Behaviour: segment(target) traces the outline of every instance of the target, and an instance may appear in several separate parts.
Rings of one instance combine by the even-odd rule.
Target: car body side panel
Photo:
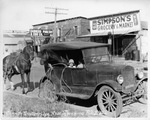
[[[87,86],[90,87],[95,87],[97,83],[97,80],[96,71],[91,71],[90,69],[86,69],[86,78]]]
[[[71,88],[73,93],[82,94],[80,93],[91,95],[94,91],[98,83],[99,84],[100,84],[107,80],[115,81],[113,71],[114,73],[114,70],[109,68],[109,66],[102,65],[102,67],[99,67],[101,66],[97,64],[96,66],[96,63],[93,67],[93,65],[89,65],[88,67],[82,69],[80,68],[66,68],[64,72],[64,79],[66,84]],[[115,74],[117,74],[116,72]],[[65,84],[64,86],[66,86]]]
[[[69,68],[65,68],[65,70],[63,72],[63,79],[64,81],[68,86],[72,86],[73,82],[72,83],[72,78],[71,69]],[[61,74],[61,73],[60,72],[60,74]]]
[[[72,68],[71,71],[72,81],[73,85],[78,86],[86,86],[87,85],[86,78],[86,69],[85,68],[81,69],[83,68]]]
[[[120,72],[113,70],[115,69],[109,66],[110,65],[96,64],[91,64],[93,65],[89,65],[87,68],[87,79],[88,83],[90,80],[90,83],[93,83],[93,86],[95,86],[100,83],[106,80],[111,79],[109,80],[114,80],[115,82],[115,78],[119,73]],[[91,86],[91,84],[89,85]]]

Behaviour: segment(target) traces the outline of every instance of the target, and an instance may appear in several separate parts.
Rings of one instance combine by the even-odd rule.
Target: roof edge
[[[59,22],[60,22],[68,20],[76,19],[80,19],[80,18],[84,19],[88,19],[88,18],[80,16],[76,17],[70,18],[59,20],[56,21]],[[46,22],[38,24],[31,25],[34,27],[41,25],[50,24],[50,23],[54,23],[54,21],[50,21],[52,22]]]
[[[136,12],[140,12],[140,10],[136,10],[132,11],[122,12],[110,14],[106,15],[104,15],[93,17],[88,18],[88,20],[90,20],[100,18],[112,16],[115,15],[113,16],[117,15],[130,13]]]

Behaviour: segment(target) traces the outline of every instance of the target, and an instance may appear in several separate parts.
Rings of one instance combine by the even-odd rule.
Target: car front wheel
[[[143,92],[143,95],[137,97],[137,98],[141,103],[145,103],[146,105],[147,101],[147,97],[148,99],[147,94],[147,81],[142,81],[138,86],[137,92]]]
[[[104,87],[101,87],[98,93],[98,94],[97,98],[99,107],[102,113],[108,116],[113,117],[118,117],[121,113],[123,104],[122,106],[122,99],[120,94],[116,92],[111,88],[107,86],[102,86]]]

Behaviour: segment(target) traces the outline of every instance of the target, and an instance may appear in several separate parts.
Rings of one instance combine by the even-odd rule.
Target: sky
[[[57,12],[63,13],[67,13],[67,15],[59,15],[57,16],[57,20],[64,19],[81,16],[89,18],[92,17],[116,13],[129,11],[136,10],[140,10],[140,16],[141,20],[146,21],[148,21],[150,16],[149,17],[150,5],[150,0],[1,0],[0,3],[0,23],[2,26],[2,30],[28,30],[32,28],[32,25],[38,24],[51,21],[54,21],[54,14],[47,14],[44,12],[54,12],[54,9],[47,9],[44,7],[57,8],[55,7],[60,8],[67,9],[69,10],[60,10]]]

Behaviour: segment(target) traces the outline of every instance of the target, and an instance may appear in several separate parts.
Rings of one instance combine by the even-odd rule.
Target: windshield
[[[109,62],[110,60],[109,52],[108,51],[107,47],[97,47],[99,48],[94,48],[86,49],[83,51],[86,64],[87,63],[94,63],[105,62]]]
[[[90,62],[94,63],[103,62],[108,62],[109,60],[109,55],[107,54],[108,55],[103,55],[95,56],[91,56],[89,63]]]

